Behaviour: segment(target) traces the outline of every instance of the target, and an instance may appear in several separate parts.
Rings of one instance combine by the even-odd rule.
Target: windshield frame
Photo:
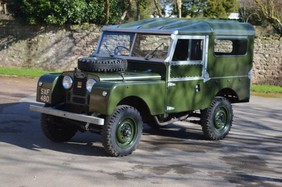
[[[102,31],[101,35],[98,42],[97,48],[91,55],[91,56],[104,57],[116,57],[124,59],[142,60],[146,61],[161,62],[166,62],[171,52],[171,46],[173,42],[173,40],[171,36],[171,34],[160,34],[152,33],[146,32],[148,33],[130,32],[112,31]],[[154,35],[158,36],[161,35],[165,35],[169,38],[170,38],[166,55],[164,58],[155,58],[154,56],[151,58],[146,58],[146,56],[140,56],[142,57],[132,55],[134,48],[136,44],[136,39],[139,34]],[[110,52],[106,54],[103,54],[99,53],[101,49],[103,44],[103,40],[106,35],[111,34],[116,34],[114,33],[120,34],[124,34],[133,35],[132,44],[130,47],[129,54],[127,55],[123,55],[111,54]]]

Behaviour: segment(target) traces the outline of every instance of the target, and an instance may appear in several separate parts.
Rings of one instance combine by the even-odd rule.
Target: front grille
[[[87,78],[87,76],[80,72],[75,72],[73,78],[73,85],[72,89],[67,92],[65,100],[66,101],[66,105],[72,108],[73,111],[81,112],[83,113],[88,111],[89,97],[89,95],[86,88]]]
[[[80,78],[74,77],[74,81],[73,94],[75,95],[82,96],[86,96],[87,91],[86,88],[86,84],[87,80],[86,76],[85,78]]]
[[[73,102],[75,103],[82,104],[86,104],[86,99],[84,98],[77,97],[73,97]]]

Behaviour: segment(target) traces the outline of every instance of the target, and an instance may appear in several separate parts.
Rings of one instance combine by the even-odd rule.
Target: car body
[[[61,140],[56,133],[50,131],[50,124],[62,123],[61,131],[70,128],[82,131],[98,129],[102,134],[104,147],[109,154],[115,156],[124,156],[133,152],[139,143],[142,131],[142,126],[144,122],[155,128],[192,116],[200,117],[200,123],[207,138],[213,140],[223,139],[228,133],[232,124],[233,115],[231,103],[248,102],[250,98],[250,87],[252,71],[253,48],[255,32],[251,24],[231,21],[196,19],[156,18],[122,24],[103,27],[97,49],[89,57],[85,57],[78,60],[78,68],[72,71],[44,75],[39,78],[37,90],[37,101],[45,103],[45,107],[31,106],[31,109],[43,113],[43,131],[48,138],[54,141],[67,141],[76,133],[70,133],[69,137]]]

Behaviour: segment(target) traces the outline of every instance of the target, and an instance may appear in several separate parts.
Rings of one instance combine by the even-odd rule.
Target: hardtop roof
[[[131,22],[119,25],[105,26],[101,29],[104,31],[132,32],[144,33],[167,34],[192,35],[208,35],[212,34],[217,35],[240,36],[255,36],[255,31],[252,25],[248,23],[242,23],[237,21],[225,20],[220,20],[198,19],[190,19],[168,18],[153,18],[151,19],[146,19],[138,21]]]

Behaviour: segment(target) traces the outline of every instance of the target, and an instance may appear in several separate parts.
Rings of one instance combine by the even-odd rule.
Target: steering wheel
[[[128,51],[129,53],[130,51],[131,50],[124,46],[116,46],[114,50],[114,54],[117,55],[121,55],[122,49],[124,49]]]

